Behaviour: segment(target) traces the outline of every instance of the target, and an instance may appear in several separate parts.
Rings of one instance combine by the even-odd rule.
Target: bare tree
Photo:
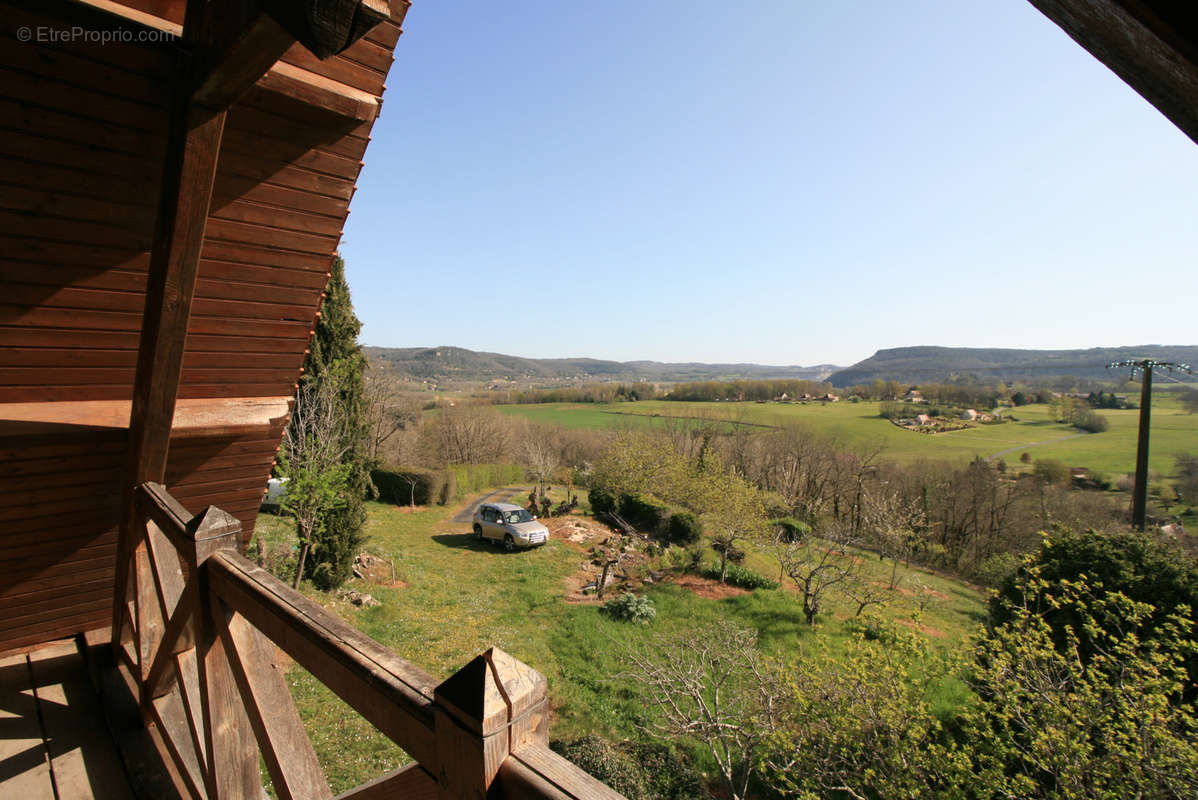
[[[844,590],[854,579],[859,568],[855,557],[842,553],[846,543],[843,537],[838,542],[821,540],[814,536],[806,536],[796,542],[777,542],[776,551],[784,573],[791,579],[799,593],[807,623],[812,626],[831,590]]]
[[[521,454],[525,469],[539,484],[541,496],[545,496],[545,483],[552,478],[553,474],[560,464],[560,452],[552,438],[551,431],[541,427],[528,425],[522,437]]]
[[[491,407],[471,406],[457,406],[443,409],[423,427],[423,439],[431,461],[444,464],[470,464],[494,462],[504,460],[510,451],[511,437],[513,422]]]
[[[776,729],[781,707],[779,683],[764,665],[756,644],[756,634],[722,619],[701,632],[681,632],[630,651],[627,656],[633,668],[626,675],[647,689],[648,698],[661,713],[660,720],[652,723],[645,730],[662,738],[691,737],[705,745],[715,760],[733,800],[744,800],[763,744]]]
[[[366,376],[363,396],[367,434],[367,454],[372,461],[379,461],[385,447],[404,431],[408,431],[419,426],[421,415],[419,403],[403,396],[399,383],[393,372],[373,364]]]
[[[322,532],[322,527],[329,511],[343,501],[350,476],[350,466],[342,462],[352,440],[348,435],[349,417],[341,402],[336,382],[331,380],[302,384],[298,392],[291,423],[284,435],[281,472],[288,480],[281,506],[295,518],[300,546],[300,554],[293,586],[298,587],[303,574],[305,563],[315,537]]]

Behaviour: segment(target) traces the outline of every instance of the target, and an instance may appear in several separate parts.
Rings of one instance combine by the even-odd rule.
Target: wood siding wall
[[[121,27],[114,17],[59,1],[0,6],[0,476],[0,651],[109,624],[120,495],[127,481],[127,429],[105,425],[34,423],[4,415],[5,404],[131,400],[176,53],[169,45],[18,41],[18,28]],[[372,127],[256,87],[229,111],[186,344],[180,398],[291,397],[294,391]],[[240,518],[248,543],[285,420],[233,432],[190,430],[172,435],[166,482],[169,489],[193,514],[213,504]],[[385,22],[343,54],[322,63],[296,45],[283,60],[380,96],[399,33],[398,25]]]

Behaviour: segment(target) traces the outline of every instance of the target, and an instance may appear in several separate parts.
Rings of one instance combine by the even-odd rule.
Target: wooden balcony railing
[[[136,541],[130,543],[126,602],[122,604],[115,642],[120,665],[132,675],[146,723],[152,725],[190,796],[218,800],[262,797],[259,751],[279,798],[331,800],[332,794],[290,695],[275,649],[283,650],[417,761],[338,796],[363,800],[379,798],[533,798],[619,800],[620,795],[548,749],[546,682],[542,675],[497,648],[485,652],[442,683],[310,601],[239,554],[240,522],[213,506],[193,518],[161,485],[148,483],[138,487]]]

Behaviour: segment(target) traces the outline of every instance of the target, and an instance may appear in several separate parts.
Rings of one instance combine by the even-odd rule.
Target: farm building
[[[965,409],[959,415],[959,419],[972,421],[979,419],[979,412],[974,409]]]
[[[924,426],[932,424],[932,418],[927,414],[918,414],[912,420],[913,424],[920,426]]]
[[[0,328],[0,613],[0,689],[6,700],[0,795],[31,799],[59,796],[235,798],[261,797],[260,757],[279,797],[328,798],[332,795],[281,677],[279,648],[411,755],[415,762],[341,796],[619,798],[548,748],[545,678],[494,648],[444,680],[432,677],[285,586],[242,557],[282,432],[406,12],[406,0],[275,1],[189,0],[5,0],[0,52],[3,270]],[[1198,33],[1189,7],[1159,0],[1031,0],[1040,9],[1198,142]],[[116,727],[114,740],[101,737],[100,703]]]
[[[5,3],[0,77],[5,113],[0,124],[0,237],[4,237],[0,329],[0,670],[6,728],[0,735],[0,797],[260,798],[260,753],[279,797],[332,797],[280,671],[278,646],[418,761],[348,795],[480,797],[496,782],[521,796],[619,797],[547,749],[545,679],[497,649],[488,651],[442,682],[377,644],[243,558],[290,407],[407,9],[407,0],[240,2],[229,0],[31,0]],[[101,702],[120,730],[102,735]]]

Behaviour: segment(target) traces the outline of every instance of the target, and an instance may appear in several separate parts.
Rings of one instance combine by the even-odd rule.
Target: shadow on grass
[[[434,535],[431,538],[440,545],[451,548],[470,550],[480,552],[489,552],[499,554],[508,554],[501,543],[490,540],[481,540],[472,533],[454,534],[443,533]]]

